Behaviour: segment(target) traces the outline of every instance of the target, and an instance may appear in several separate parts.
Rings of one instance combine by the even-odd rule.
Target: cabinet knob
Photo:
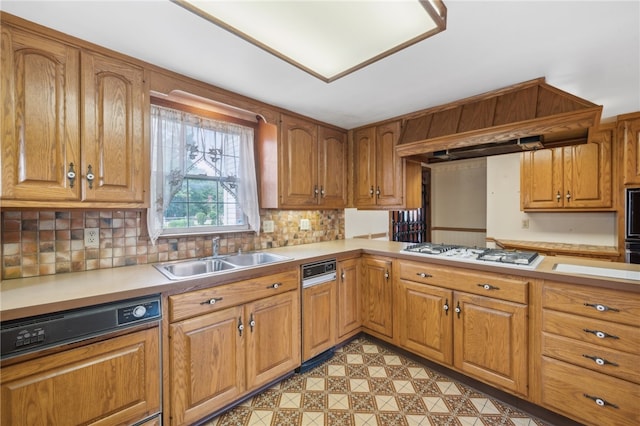
[[[344,269],[341,273],[341,280],[344,281],[346,276],[345,271],[344,273]]]
[[[320,194],[321,198],[324,198],[325,194],[325,189],[324,191],[322,184],[320,187]]]
[[[93,174],[92,167],[91,165],[88,165],[87,174],[86,173],[86,178],[89,183],[89,188],[92,189],[93,187],[93,182],[95,178],[95,175]]]
[[[562,197],[560,191],[558,191],[556,195],[557,202],[559,203],[561,201]]]
[[[379,186],[376,188],[376,196],[379,197],[381,193]]]
[[[427,273],[422,272],[418,272],[417,274],[416,272],[416,275],[421,277],[422,278],[430,278],[433,276]]]
[[[594,401],[597,405],[602,407],[609,406],[613,408],[619,409],[619,407],[618,406],[603,399],[598,397],[589,395],[585,393],[583,396]]]
[[[316,184],[314,187],[314,197],[316,197],[317,199],[319,192],[318,187]]]
[[[596,304],[584,303],[584,306],[591,307],[595,309],[600,312],[612,311],[613,312],[619,312],[619,309],[614,308],[604,305],[600,304]]]
[[[582,356],[589,359],[593,360],[597,365],[602,366],[606,365],[619,366],[619,364],[612,362],[600,357],[591,355],[583,354]]]
[[[597,337],[601,339],[607,338],[618,339],[619,339],[619,337],[614,335],[609,334],[605,332],[597,330],[592,330],[584,328],[583,331],[593,334]]]
[[[388,270],[386,270],[384,276],[387,280],[389,279],[390,275]]]
[[[461,315],[462,310],[458,301],[456,308],[455,309],[456,314],[457,312],[457,317],[460,318],[460,313]]]
[[[374,193],[374,189],[373,184],[370,188],[369,193],[370,193],[370,197],[373,197]]]
[[[251,313],[250,318],[249,324],[250,326],[251,331],[253,332],[254,326],[255,328],[256,323],[253,317],[253,313]]]
[[[70,187],[71,188],[75,187],[74,186],[75,181],[76,177],[76,173],[74,168],[74,164],[72,162],[69,164],[69,168],[68,171],[66,175],[69,181]]]
[[[207,300],[200,303],[201,305],[210,304],[208,305],[213,305],[219,301],[223,300],[223,298],[221,297],[219,298],[212,298]]]
[[[238,319],[238,325],[237,327],[239,332],[239,336],[242,336],[242,333],[244,329],[244,326],[242,322],[242,318],[240,316]]]
[[[267,286],[267,288],[274,289],[278,289],[280,287],[281,283],[277,282],[278,283],[275,283],[271,285]]]
[[[571,196],[570,191],[567,191],[566,196],[567,201],[569,202],[571,198]]]
[[[443,306],[443,310],[445,311],[445,315],[449,316],[448,315],[448,312],[450,308],[448,302],[448,298],[447,300],[446,298],[445,303]]]
[[[499,290],[499,287],[497,287],[487,283],[480,283],[476,285],[483,288],[486,290]]]

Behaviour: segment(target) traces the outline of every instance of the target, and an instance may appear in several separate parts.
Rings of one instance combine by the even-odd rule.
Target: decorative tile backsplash
[[[18,278],[117,267],[207,256],[212,254],[212,235],[159,238],[153,246],[145,236],[147,231],[142,228],[144,210],[106,211],[61,210],[57,211],[9,210],[1,213],[2,279]],[[261,221],[270,220],[274,222],[274,233],[240,233],[220,234],[220,254],[272,248],[340,239],[344,238],[344,210],[309,211],[261,210]],[[99,228],[99,248],[85,248],[84,237],[85,228]],[[309,219],[310,230],[300,230],[300,219]]]

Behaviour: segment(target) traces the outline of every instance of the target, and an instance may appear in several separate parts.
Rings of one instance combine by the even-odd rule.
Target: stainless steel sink
[[[256,252],[254,253],[248,253],[231,255],[224,257],[225,261],[233,265],[240,267],[245,267],[254,266],[277,262],[288,260],[291,260],[291,258],[284,256],[263,252]]]
[[[288,257],[264,252],[237,254],[219,257],[215,257],[196,259],[181,260],[156,264],[153,266],[170,279],[175,280],[218,274],[222,272],[279,262],[283,261],[292,260]]]
[[[237,268],[235,265],[228,263],[221,259],[209,258],[211,259],[186,260],[162,263],[154,265],[158,270],[170,279],[176,280],[197,276],[217,273],[218,272],[231,270]]]

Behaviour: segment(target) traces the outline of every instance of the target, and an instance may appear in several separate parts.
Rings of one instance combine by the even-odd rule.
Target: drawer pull
[[[224,299],[221,297],[219,298],[212,298],[203,302],[199,303],[202,305],[207,305],[205,304],[213,305],[219,301],[221,301]]]
[[[602,407],[609,406],[618,409],[620,408],[616,405],[605,400],[604,399],[593,396],[587,394],[583,394],[583,396],[592,400],[598,405]]]
[[[601,339],[607,338],[618,339],[619,339],[619,337],[614,335],[609,334],[602,331],[596,330],[592,330],[584,328],[583,331],[594,334],[597,337]]]
[[[596,308],[595,309],[600,312],[610,311],[615,312],[619,312],[619,309],[609,307],[605,305],[599,304],[594,304],[584,303],[584,306]]]
[[[278,289],[280,287],[281,283],[277,282],[278,283],[275,283],[266,287],[269,289],[269,288],[272,289]]]
[[[599,357],[585,354],[582,355],[582,356],[589,359],[593,360],[597,365],[602,366],[606,365],[619,366],[618,364]]]
[[[481,284],[483,283],[480,283],[476,285],[479,287],[485,288],[483,289],[488,290],[499,290],[499,287],[497,287],[487,283]]]
[[[416,275],[421,277],[422,278],[430,278],[433,276],[427,273],[422,272],[418,272],[417,274],[416,272]]]

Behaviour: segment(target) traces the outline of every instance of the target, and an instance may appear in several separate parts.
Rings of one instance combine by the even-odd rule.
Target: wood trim
[[[455,227],[431,227],[431,231],[442,231],[463,232],[469,232],[486,233],[486,228],[475,228]]]
[[[174,109],[185,112],[219,121],[229,122],[240,125],[257,129],[258,125],[257,121],[253,122],[217,112],[203,108],[199,108],[191,105],[174,101],[151,95],[150,97],[151,101],[151,105],[156,105]]]

